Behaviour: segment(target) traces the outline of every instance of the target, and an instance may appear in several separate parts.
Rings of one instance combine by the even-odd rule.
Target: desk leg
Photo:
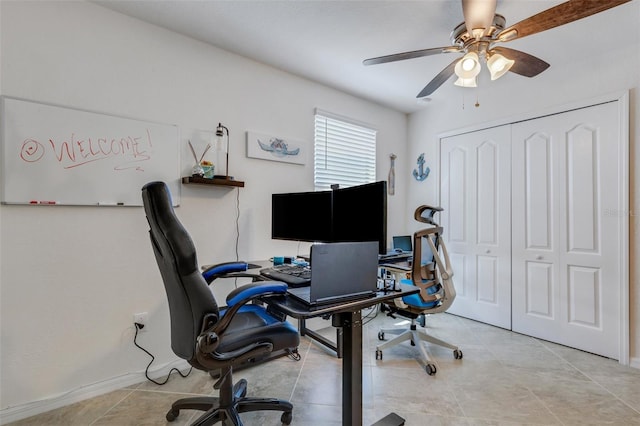
[[[342,329],[339,327],[336,328],[336,344],[334,345],[332,341],[310,329],[306,328],[306,320],[302,318],[298,320],[298,326],[299,332],[301,336],[307,336],[334,351],[335,351],[338,358],[342,358],[343,354],[343,336]]]
[[[362,426],[362,344],[362,326],[361,311],[334,314],[333,319],[333,325],[337,327],[341,327],[343,331],[343,361],[342,406],[342,426]]]

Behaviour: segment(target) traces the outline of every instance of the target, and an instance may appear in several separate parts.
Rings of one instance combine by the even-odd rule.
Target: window
[[[314,184],[316,190],[329,190],[333,184],[338,184],[342,188],[374,182],[376,175],[376,130],[351,120],[328,113],[320,110],[316,110],[315,121],[314,156]]]

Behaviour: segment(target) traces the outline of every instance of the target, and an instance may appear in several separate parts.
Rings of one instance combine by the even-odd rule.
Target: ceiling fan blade
[[[533,77],[545,71],[550,65],[543,60],[524,52],[504,47],[496,47],[491,49],[491,53],[497,53],[503,55],[504,57],[515,61],[509,71],[527,77]]]
[[[388,55],[364,60],[363,65],[371,65],[404,60],[445,53],[459,52],[463,49],[458,46],[445,46],[447,47],[442,47],[418,50]]]
[[[525,19],[501,31],[497,36],[497,40],[504,42],[534,34],[590,16],[631,1],[632,0],[570,0]]]
[[[462,0],[462,6],[466,29],[469,34],[478,39],[485,35],[487,30],[491,27],[494,19],[496,8],[497,0]]]
[[[445,68],[428,83],[416,97],[417,98],[421,98],[427,96],[431,94],[437,89],[453,75],[455,71],[455,64],[460,60],[459,58],[455,60]]]

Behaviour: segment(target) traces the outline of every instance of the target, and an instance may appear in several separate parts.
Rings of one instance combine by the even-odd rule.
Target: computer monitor
[[[312,242],[360,242],[377,241],[380,255],[387,252],[387,189],[386,180],[373,183],[326,191],[272,194],[272,238],[276,239]]]
[[[378,254],[386,254],[387,250],[387,181],[379,181],[373,183],[333,190],[333,241],[338,242],[378,241]]]
[[[310,242],[329,242],[333,241],[332,232],[332,191],[319,191],[317,192],[282,193],[272,194],[272,225],[271,234],[273,239],[292,240]]]

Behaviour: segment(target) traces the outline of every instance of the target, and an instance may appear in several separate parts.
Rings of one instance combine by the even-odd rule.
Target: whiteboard
[[[2,204],[114,205],[142,206],[141,189],[144,184],[156,180],[165,181],[170,187],[174,206],[180,202],[180,163],[178,126],[161,124],[7,97],[2,97]]]

